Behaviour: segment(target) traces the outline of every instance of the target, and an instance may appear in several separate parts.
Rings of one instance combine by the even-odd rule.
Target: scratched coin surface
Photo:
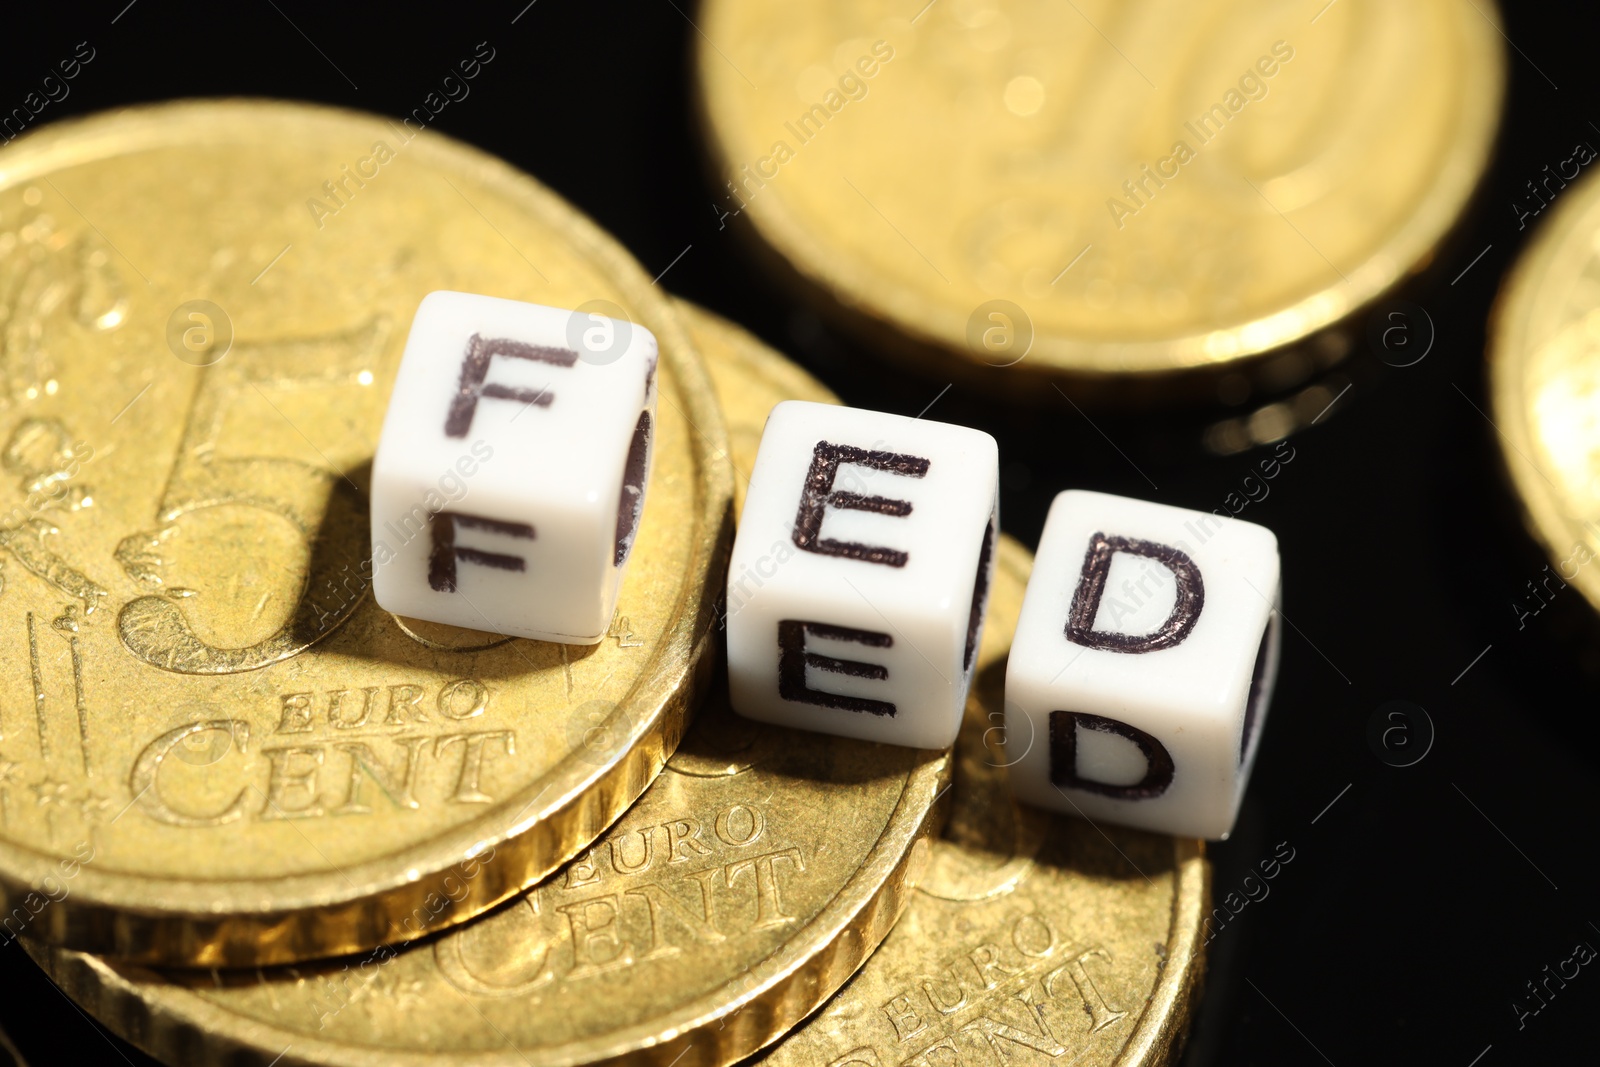
[[[944,837],[935,844],[928,870],[893,932],[842,992],[764,1057],[770,1067],[829,1065],[833,1067],[950,1067],[957,1064],[1013,1064],[1019,1067],[1141,1067],[1175,1061],[1205,972],[1201,928],[1209,905],[1210,873],[1201,842],[1110,827],[1018,807],[1006,790],[1002,722],[1005,659],[997,656],[979,671],[957,747],[952,813]],[[1026,550],[1003,538],[995,587],[1022,589],[1032,564]],[[1018,612],[1014,609],[990,616],[997,646],[1009,645]]]
[[[753,723],[731,714],[720,686],[661,776],[617,825],[551,879],[497,911],[421,945],[320,965],[225,976],[156,972],[75,952],[36,953],[64,986],[116,1029],[158,1056],[189,1062],[371,1065],[465,1063],[522,1067],[526,1064],[726,1065],[788,1031],[843,983],[887,933],[928,864],[932,837],[948,799],[951,754],[869,744]],[[767,411],[782,398],[833,399],[792,365],[724,321],[680,303],[684,320],[708,362],[734,434],[734,463],[748,471]],[[996,580],[990,629],[1003,632],[1020,607],[1023,572],[1014,567]],[[985,638],[983,661],[992,665],[1004,657],[1005,641]]]
[[[1196,3],[1024,0],[707,0],[697,18],[697,79],[724,224],[745,223],[811,297],[919,365],[1018,396],[1036,392],[1046,377],[1146,374],[1227,364],[1292,343],[1348,315],[1429,259],[1484,171],[1504,94],[1504,49],[1492,3],[1455,0],[1205,0]]]
[[[1489,338],[1490,392],[1506,465],[1522,501],[1529,527],[1551,557],[1550,574],[1538,576],[1520,602],[1519,611],[1534,615],[1563,583],[1575,585],[1600,610],[1600,479],[1600,185],[1591,174],[1565,191],[1508,277],[1497,300]],[[1572,156],[1554,165],[1563,174],[1595,159],[1593,150],[1580,144]]]
[[[666,301],[621,248],[538,183],[484,153],[377,117],[290,104],[230,101],[133,109],[47,129],[0,152],[0,490],[7,510],[0,527],[0,899],[29,915],[26,934],[133,959],[207,965],[255,964],[359,951],[457,923],[506,899],[573,857],[637,798],[673,751],[710,666],[714,621],[707,576],[721,569],[731,489],[723,422],[703,367]],[[663,353],[656,462],[630,571],[609,638],[590,648],[516,640],[392,617],[371,601],[366,495],[373,448],[412,313],[426,292],[446,288],[569,307],[604,298],[656,333]],[[473,470],[523,459],[472,452],[440,458],[440,501],[471,500]]]

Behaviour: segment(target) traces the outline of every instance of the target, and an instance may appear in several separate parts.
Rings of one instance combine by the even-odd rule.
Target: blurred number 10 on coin
[[[1428,261],[1484,171],[1504,92],[1503,45],[1488,1],[1228,0],[1064,4],[1041,0],[950,0],[925,6],[880,0],[709,0],[702,9],[696,62],[701,109],[718,183],[714,195],[721,225],[746,225],[808,297],[930,375],[954,375],[1011,398],[1054,397],[1045,380],[1097,381],[1225,366],[1296,343],[1345,318]]]

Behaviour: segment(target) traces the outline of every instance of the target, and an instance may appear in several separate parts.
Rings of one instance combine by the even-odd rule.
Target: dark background
[[[1213,851],[1219,900],[1285,841],[1295,852],[1269,889],[1218,932],[1186,1064],[1522,1063],[1544,1056],[1593,1059],[1600,976],[1589,966],[1520,1027],[1512,1004],[1583,941],[1600,948],[1595,892],[1597,631],[1595,616],[1574,588],[1520,623],[1513,605],[1547,562],[1521,527],[1484,391],[1484,327],[1494,293],[1534,227],[1520,232],[1511,203],[1544,166],[1567,158],[1579,140],[1600,147],[1592,38],[1560,9],[1522,4],[1505,11],[1510,99],[1491,169],[1474,207],[1431,269],[1402,294],[1431,318],[1437,340],[1422,363],[1394,369],[1367,342],[1368,312],[1352,324],[1353,354],[1326,377],[1331,394],[1354,384],[1325,416],[1289,439],[1295,457],[1240,516],[1272,527],[1281,539],[1289,620],[1275,701],[1238,833]],[[857,405],[915,415],[946,383],[891,371],[774,286],[717,219],[691,112],[689,0],[544,0],[371,12],[291,0],[212,5],[116,0],[9,12],[0,48],[0,110],[9,110],[85,38],[98,54],[39,123],[128,103],[231,93],[305,99],[398,115],[407,112],[483,39],[498,51],[464,102],[445,108],[434,127],[504,157],[556,189],[619,238],[665,286],[747,326]],[[958,388],[941,397],[928,416],[985,428],[1002,442],[1004,529],[1032,546],[1052,495],[1071,485],[1208,510],[1221,506],[1272,447],[1219,457],[1202,446],[1204,427],[1242,409],[1113,415],[1060,403],[1032,412],[984,403]],[[13,943],[0,952],[0,1022],[34,1064],[151,1062],[100,1031],[58,994]],[[1392,699],[1424,707],[1437,733],[1425,758],[1410,767],[1387,766],[1367,737],[1369,722]],[[1426,732],[1412,712],[1413,743]]]

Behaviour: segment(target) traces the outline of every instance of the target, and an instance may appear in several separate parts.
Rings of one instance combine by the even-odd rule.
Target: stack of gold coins
[[[0,211],[9,228],[4,466],[16,504],[5,520],[4,671],[29,683],[30,700],[6,707],[0,880],[13,906],[43,884],[62,888],[27,924],[27,935],[124,959],[210,967],[259,965],[360,952],[450,927],[509,898],[578,853],[637,798],[672,752],[710,675],[714,575],[721,573],[730,485],[723,424],[701,361],[649,279],[601,233],[527,178],[485,155],[372,118],[273,104],[227,103],[142,109],[55,127],[7,151]],[[436,627],[389,615],[373,604],[366,490],[370,459],[409,316],[425,292],[446,287],[572,306],[599,295],[621,305],[662,340],[661,476],[613,640],[583,650]],[[305,201],[327,195],[323,183],[364,199],[361,211],[313,220]],[[453,468],[439,474],[442,497],[470,495],[471,479]]]
[[[1053,3],[1048,0],[707,0],[699,14],[696,62],[700,106],[725,224],[744,232],[795,293],[869,341],[869,347],[922,374],[967,384],[1009,402],[1060,404],[1059,390],[1081,399],[1149,402],[1204,399],[1238,407],[1270,397],[1275,406],[1218,428],[1215,451],[1234,451],[1285,436],[1323,411],[1332,395],[1316,380],[1368,332],[1351,316],[1429,262],[1485,171],[1504,88],[1504,48],[1492,4],[1445,0],[1317,0]]]
[[[286,104],[220,102],[137,109],[52,128],[5,150],[0,166],[5,365],[0,425],[14,505],[3,526],[2,658],[27,688],[0,703],[0,886],[8,930],[68,994],[118,1034],[169,1063],[726,1065],[757,1053],[874,1065],[1032,1050],[1085,1063],[1167,1063],[1179,1045],[1200,980],[1208,875],[1200,844],[1025,812],[1009,801],[1001,733],[1003,666],[1031,560],[1004,539],[965,728],[953,753],[875,746],[751,723],[731,715],[714,671],[724,555],[767,410],[782,398],[832,399],[824,387],[729,323],[667,299],[609,238],[532,180],[481,153],[368,116]],[[610,635],[592,649],[546,644],[422,623],[381,612],[369,597],[365,507],[370,458],[409,316],[424,293],[445,287],[569,307],[605,298],[656,334],[662,349],[659,449],[631,572]],[[470,477],[441,472],[441,496],[471,494]]]

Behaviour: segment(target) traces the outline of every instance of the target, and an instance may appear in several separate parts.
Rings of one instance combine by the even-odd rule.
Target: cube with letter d
[[[726,618],[730,695],[733,708],[748,718],[831,734],[922,748],[947,747],[957,735],[979,642],[998,533],[998,452],[993,437],[971,428],[831,405],[789,400],[774,407],[766,424],[744,505],[729,571]]]
[[[443,291],[428,294],[416,311],[373,462],[371,520],[374,597],[380,606],[399,615],[540,640],[578,644],[597,644],[608,629],[644,506],[652,451],[657,343],[650,331],[626,321],[481,295]]]
[[[1013,791],[1022,801],[1091,819],[1189,836],[1226,839],[1233,826],[1255,753],[1277,667],[1280,564],[1275,535],[1262,526],[1208,513],[1091,492],[1069,491],[1056,496],[1045,523],[1008,662],[1005,698],[1005,742]]]

